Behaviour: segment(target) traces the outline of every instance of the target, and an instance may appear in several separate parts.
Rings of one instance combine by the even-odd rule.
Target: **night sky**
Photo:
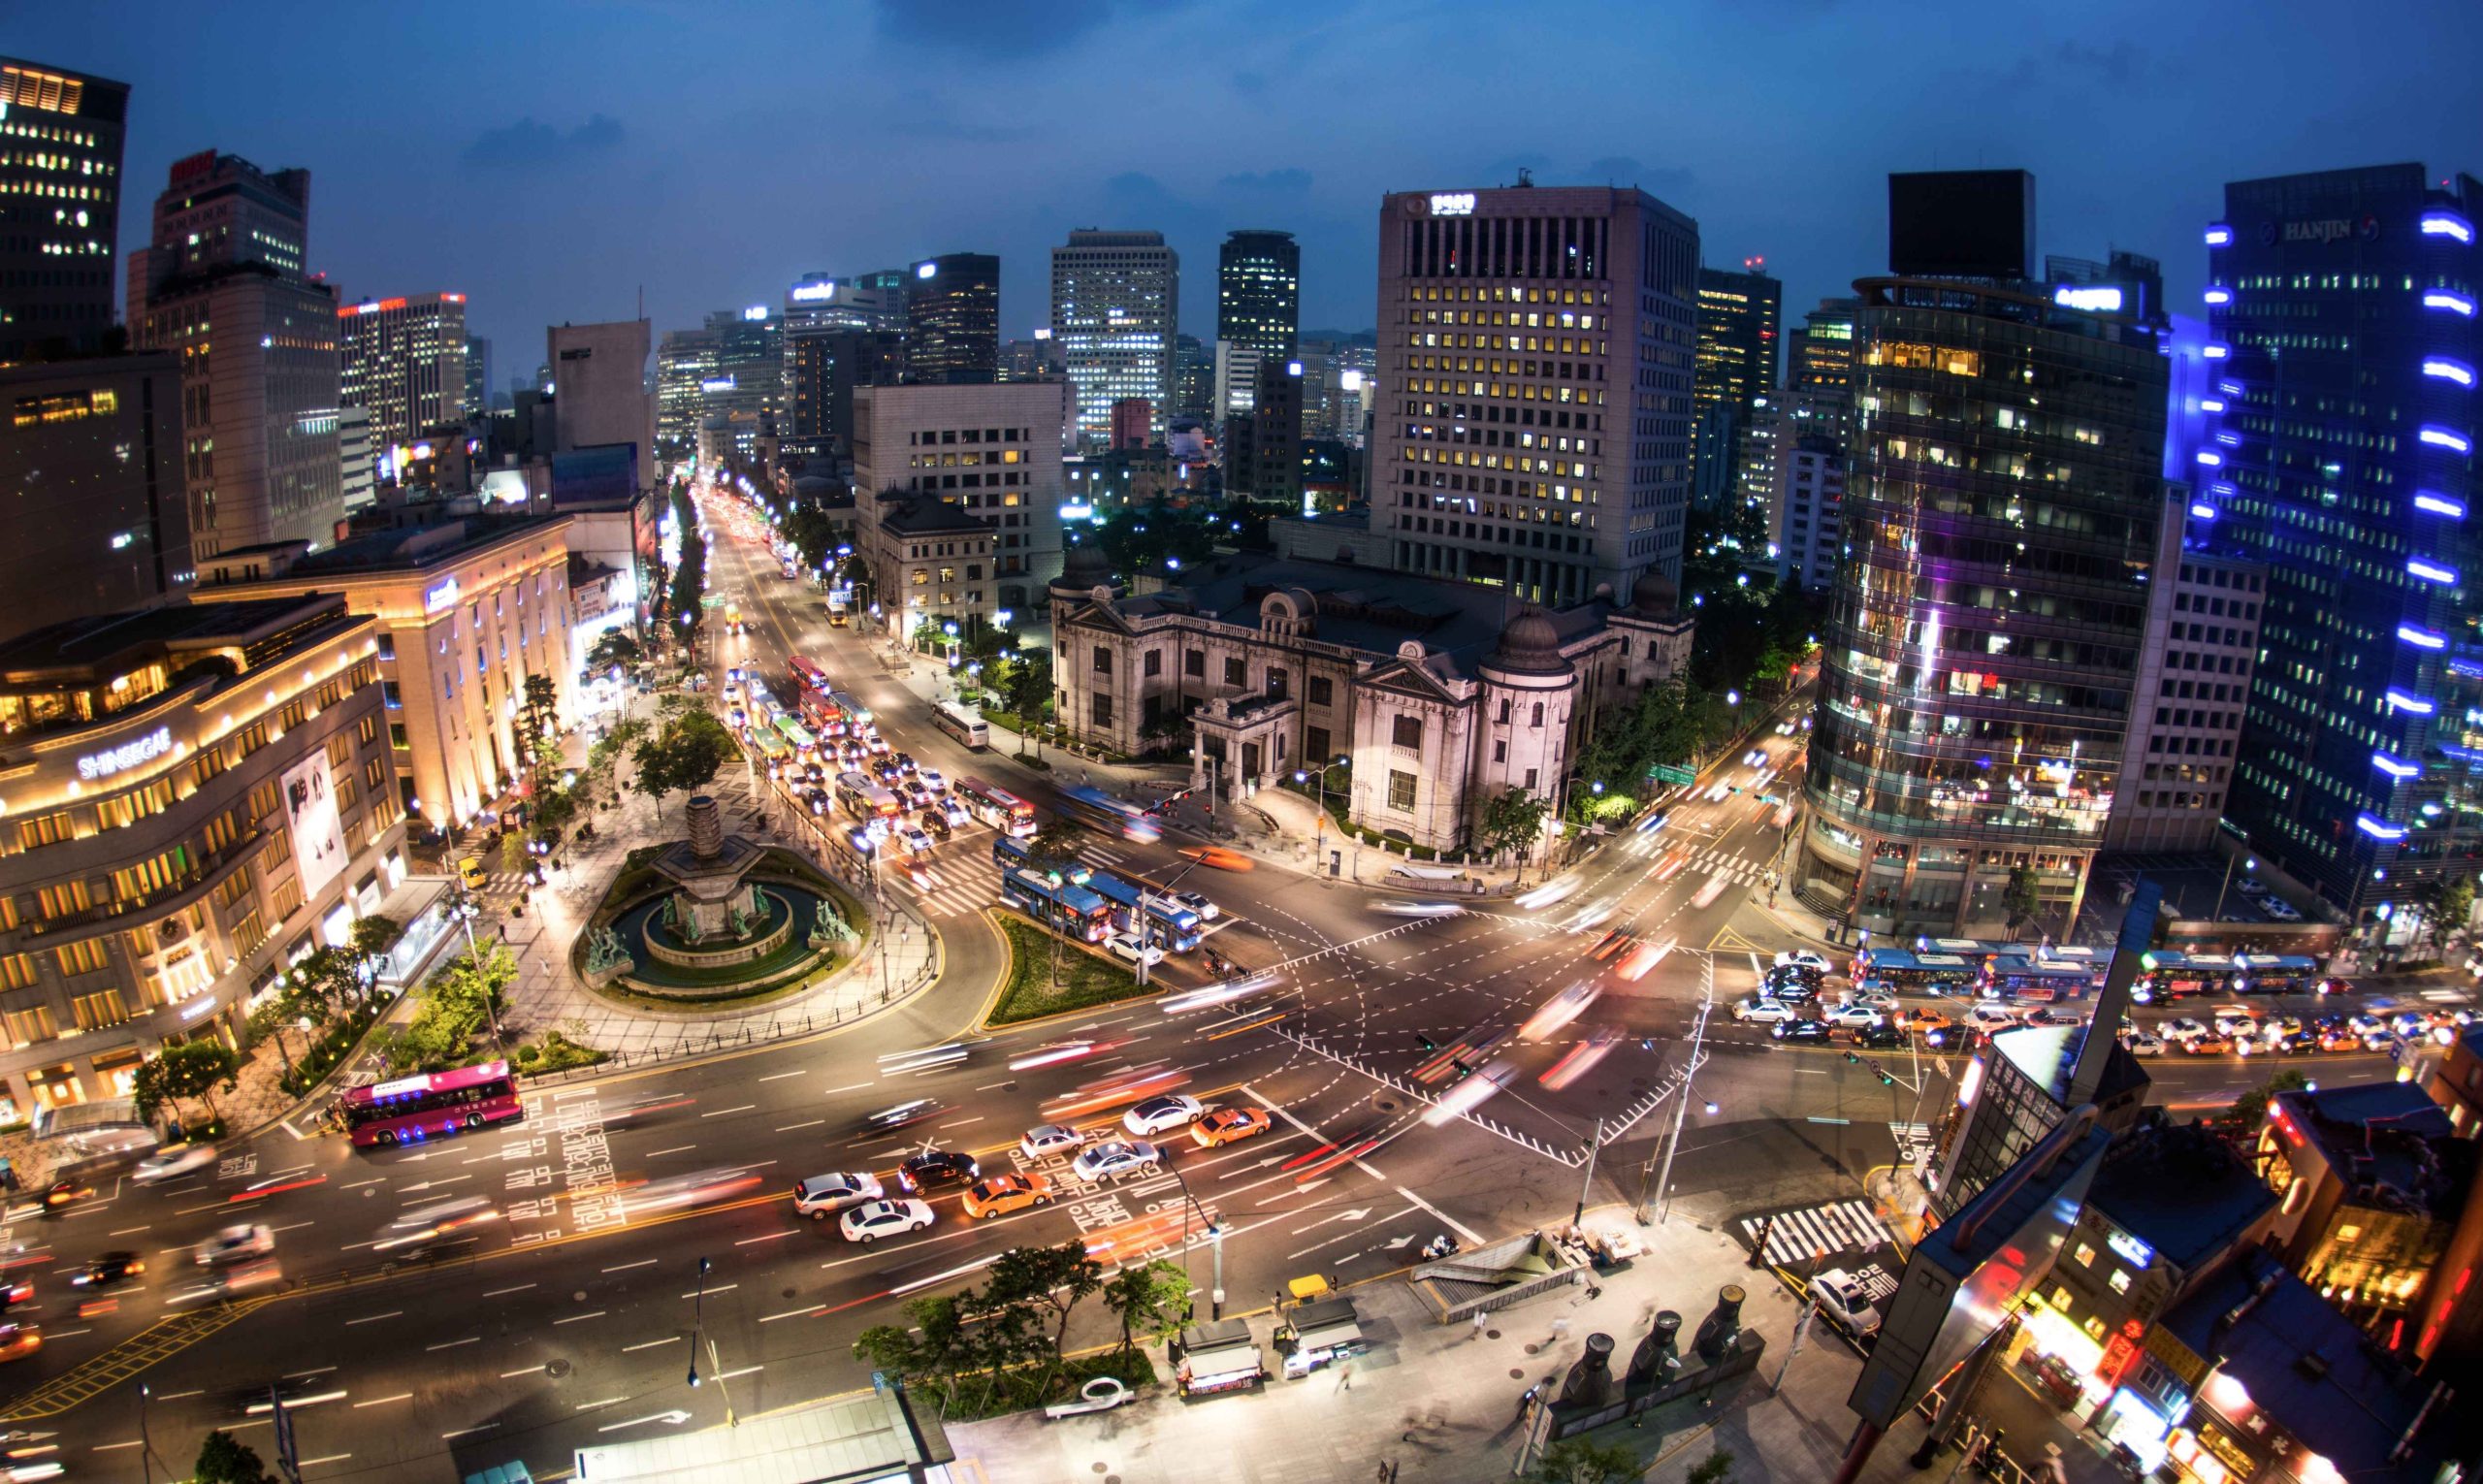
[[[1304,242],[1304,328],[1366,329],[1373,323],[1375,216],[1382,191],[1500,185],[1529,166],[1539,183],[1635,183],[1698,218],[1710,266],[1759,254],[1786,282],[1787,318],[1885,264],[1885,175],[1891,170],[2019,166],[2038,174],[2042,250],[2096,258],[2114,245],[2164,258],[2176,309],[2196,309],[2201,238],[2227,178],[2418,159],[2437,175],[2483,169],[2483,5],[2473,0],[2102,0],[2069,8],[1964,0],[1677,0],[1673,3],[1123,3],[1119,0],[880,0],[876,3],[468,3],[283,5],[28,1],[9,6],[1,49],[133,84],[121,242],[138,245],[171,160],[209,146],[313,173],[309,260],[349,297],[464,290],[472,331],[495,340],[495,391],[541,359],[545,323],[629,317],[641,286],[658,335],[722,307],[769,303],[803,271],[859,272],[943,251],[995,250],[1004,258],[1003,338],[1020,338],[1048,319],[1048,250],[1076,226],[1162,230],[1183,257],[1182,329],[1212,339],[1214,244],[1234,226],[1288,228]]]

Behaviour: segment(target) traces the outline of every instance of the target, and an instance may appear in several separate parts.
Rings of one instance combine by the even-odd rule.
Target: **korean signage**
[[[457,580],[452,577],[425,591],[424,599],[426,613],[435,612],[454,605],[460,598],[460,588]]]
[[[1437,216],[1471,215],[1475,210],[1476,198],[1473,192],[1458,193],[1440,193],[1430,195],[1429,202],[1431,214]]]
[[[136,766],[167,753],[172,749],[173,743],[169,727],[160,727],[153,732],[108,750],[81,757],[77,762],[81,779],[91,780],[104,778]]]
[[[342,872],[347,859],[325,747],[316,747],[306,758],[280,776],[292,838],[292,846],[304,897],[314,897]]]

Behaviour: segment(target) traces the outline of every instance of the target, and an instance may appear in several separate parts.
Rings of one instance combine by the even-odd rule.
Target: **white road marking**
[[[361,1317],[345,1321],[348,1327],[403,1316],[403,1311],[400,1310]]]
[[[768,1322],[815,1313],[820,1310],[820,1306],[810,1305],[798,1308],[761,1317],[758,1322]]]
[[[828,1089],[819,1095],[824,1097],[847,1091],[859,1090],[875,1085],[870,1081]]]
[[[436,1352],[465,1345],[479,1342],[479,1337],[469,1337],[461,1339],[426,1346],[426,1352]]]
[[[736,1107],[727,1109],[711,1111],[700,1114],[703,1119],[756,1110],[756,1105],[741,1105]]]
[[[677,1335],[623,1347],[621,1353],[629,1353],[684,1340],[687,1337]]]
[[[597,1310],[586,1313],[564,1317],[554,1321],[555,1326],[604,1316],[607,1311]]]
[[[488,1291],[482,1297],[497,1297],[523,1291],[536,1287],[535,1283],[529,1283]]]
[[[662,1150],[652,1151],[645,1157],[650,1159],[676,1152],[687,1152],[694,1149],[697,1145],[693,1145],[670,1147]]]
[[[709,1293],[722,1293],[731,1291],[738,1288],[737,1282],[708,1287],[703,1291]],[[679,1296],[685,1300],[695,1300],[696,1293],[686,1293]]]
[[[767,1241],[777,1240],[795,1234],[789,1230],[737,1241],[735,1245],[746,1245]]]
[[[660,1259],[650,1258],[625,1264],[606,1267],[600,1271],[605,1274],[609,1274],[642,1267],[655,1265]]]
[[[537,1365],[520,1370],[500,1373],[500,1378],[511,1378],[538,1373],[544,1369],[542,1365]]]
[[[1398,1193],[1418,1208],[1433,1215],[1448,1226],[1470,1245],[1482,1245],[1486,1240],[1480,1234],[1440,1210],[1416,1193],[1402,1185],[1397,1185]]]
[[[352,1403],[355,1408],[359,1409],[411,1399],[412,1393],[403,1393],[390,1396]]]
[[[756,1081],[761,1082],[789,1078],[799,1077],[808,1075],[806,1069],[797,1070],[763,1076]]]
[[[497,1421],[491,1421],[479,1425],[439,1435],[443,1440],[450,1440],[498,1428],[500,1424]],[[517,1372],[521,1374],[528,1372]]]
[[[785,1132],[824,1125],[825,1119],[815,1119],[789,1125],[781,1126],[774,1131],[778,1132]]]

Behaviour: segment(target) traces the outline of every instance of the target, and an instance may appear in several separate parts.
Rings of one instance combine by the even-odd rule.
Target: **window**
[[[1160,676],[1162,669],[1162,652],[1158,650],[1147,650],[1144,656],[1143,672],[1145,677],[1152,678]]]
[[[177,847],[171,851],[160,854],[134,866],[113,871],[112,875],[115,899],[124,902],[142,899],[169,888],[187,874],[189,863],[187,847]]]
[[[1270,666],[1266,673],[1266,693],[1270,697],[1281,699],[1287,695],[1289,683],[1288,673],[1280,668]]]
[[[1113,697],[1105,694],[1097,694],[1092,698],[1092,714],[1093,724],[1098,726],[1110,726],[1113,723]]]
[[[1323,706],[1333,704],[1333,680],[1324,676],[1309,676],[1306,683],[1306,699],[1309,704]],[[1313,750],[1321,756],[1325,756],[1325,747]]]
[[[1538,769],[1530,767],[1526,771],[1523,787],[1530,791],[1534,790],[1538,785]]]
[[[330,737],[326,745],[327,755],[332,768],[340,770],[348,767],[353,747],[353,739],[347,734],[340,731]]]
[[[1414,808],[1416,792],[1416,777],[1413,773],[1393,769],[1389,776],[1389,808],[1402,812],[1409,812]]]
[[[98,802],[97,815],[100,825],[106,828],[121,827],[168,809],[174,801],[173,784],[169,778],[161,778],[122,795]]]
[[[49,1007],[39,1006],[31,1009],[7,1013],[6,1018],[9,1035],[15,1043],[21,1046],[33,1042],[53,1039],[56,1033]]]
[[[81,1031],[91,1031],[121,1023],[129,1018],[117,988],[112,987],[93,994],[73,997],[73,1012],[78,1025]]]
[[[1422,743],[1423,725],[1420,719],[1414,716],[1401,713],[1394,717],[1392,724],[1392,743],[1396,748],[1419,751]]]
[[[38,908],[45,920],[57,920],[86,910],[92,904],[89,889],[83,880],[73,880],[39,888],[37,892]]]
[[[1499,702],[1497,720],[1499,725],[1507,725],[1511,722],[1513,702],[1509,698],[1503,697]]]
[[[268,744],[268,728],[264,721],[253,723],[239,733],[235,743],[238,757],[246,758]]]
[[[1205,655],[1203,651],[1189,650],[1184,653],[1183,668],[1184,674],[1189,678],[1205,679]]]
[[[2073,1296],[2066,1286],[2056,1285],[2050,1297],[2050,1305],[2057,1309],[2066,1312],[2073,1307]]]
[[[1244,661],[1239,658],[1228,658],[1224,661],[1223,669],[1224,684],[1231,687],[1239,688],[1246,685],[1246,669]]]
[[[2080,1242],[2074,1250],[2075,1260],[2082,1267],[2091,1267],[2097,1253],[2091,1244]]]
[[[2132,1278],[2128,1269],[2115,1269],[2109,1281],[2110,1286],[2115,1294],[2126,1293],[2131,1286]]]
[[[201,787],[223,772],[228,766],[223,748],[214,744],[200,748],[194,758],[192,766],[196,786]]]
[[[1493,744],[1493,756],[1492,760],[1496,763],[1504,763],[1506,759],[1506,744],[1504,740],[1496,740]]]
[[[247,868],[241,868],[226,878],[215,887],[214,896],[217,905],[229,908],[248,894],[251,884],[251,877]]]
[[[100,939],[88,939],[54,949],[56,960],[62,973],[69,976],[99,971],[107,966],[107,953]]]
[[[374,757],[364,763],[363,774],[366,783],[374,791],[383,789],[386,778],[386,765],[382,758]]]
[[[280,791],[278,783],[274,780],[268,780],[252,788],[247,797],[247,807],[249,818],[255,822],[276,812],[280,802]]]
[[[1099,644],[1092,647],[1091,668],[1094,673],[1108,675],[1113,672],[1112,654],[1109,647]]]
[[[20,989],[33,986],[37,982],[37,973],[33,956],[25,953],[13,953],[0,957],[0,988]]]
[[[210,854],[220,853],[230,847],[239,837],[239,824],[233,811],[227,810],[207,822],[203,831],[203,843],[206,851]]]
[[[18,826],[20,849],[30,850],[72,838],[71,815],[66,811],[56,811],[48,814],[20,821]]]
[[[235,949],[239,954],[245,956],[254,952],[267,942],[269,934],[255,907],[233,926],[232,937]]]
[[[2356,1224],[2340,1224],[2335,1230],[2335,1240],[2341,1244],[2350,1244],[2358,1242],[2362,1234],[2360,1226]]]
[[[1331,747],[1331,736],[1327,728],[1314,726],[1305,728],[1305,760],[1325,767],[1335,756]]]
[[[281,921],[303,907],[304,897],[301,884],[298,875],[286,879],[272,889],[270,906],[274,917]]]

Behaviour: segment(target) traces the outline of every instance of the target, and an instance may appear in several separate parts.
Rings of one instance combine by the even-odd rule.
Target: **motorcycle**
[[[1427,1261],[1438,1261],[1454,1255],[1461,1250],[1461,1244],[1446,1233],[1437,1235],[1420,1250],[1422,1258]]]

